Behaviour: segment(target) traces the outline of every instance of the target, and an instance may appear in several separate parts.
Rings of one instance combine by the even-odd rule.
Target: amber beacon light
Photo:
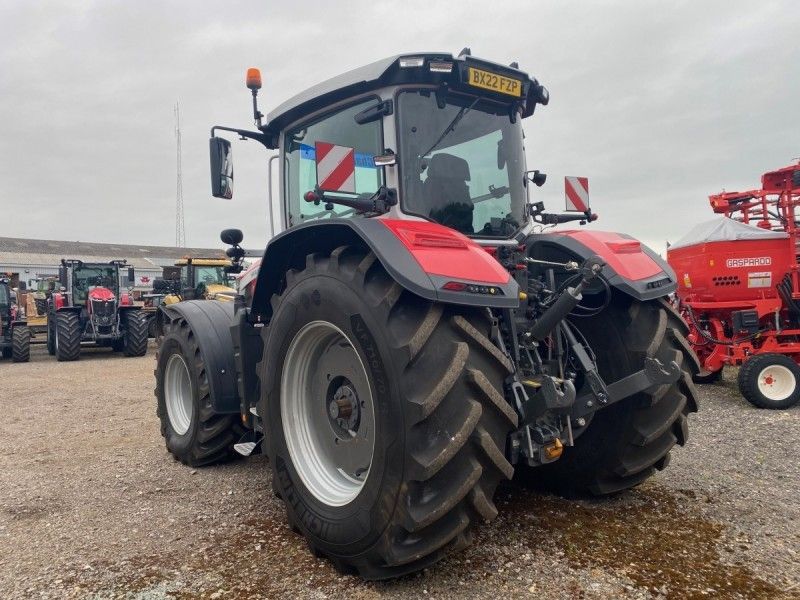
[[[259,69],[255,68],[249,68],[247,71],[246,80],[246,84],[248,88],[252,90],[256,90],[261,89],[262,85],[261,74]]]

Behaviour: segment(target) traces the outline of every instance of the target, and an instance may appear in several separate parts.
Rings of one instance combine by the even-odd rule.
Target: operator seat
[[[431,157],[427,170],[429,175],[423,184],[423,196],[430,218],[441,224],[466,234],[474,233],[473,226],[473,206],[468,186],[466,182],[470,181],[469,163],[464,159],[447,153],[438,153]]]

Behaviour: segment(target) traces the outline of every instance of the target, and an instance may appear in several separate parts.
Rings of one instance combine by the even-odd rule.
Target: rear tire
[[[147,332],[148,338],[156,339],[158,338],[157,321],[155,314],[150,314],[147,320],[148,326]]]
[[[55,325],[55,353],[58,361],[73,361],[78,359],[80,355],[80,347],[81,333],[79,315],[73,312],[60,312],[55,315],[56,322]]]
[[[54,323],[55,317],[51,315],[48,315],[47,320],[47,351],[50,356],[54,356],[56,354],[55,345],[55,325]]]
[[[13,362],[28,362],[30,358],[30,331],[27,327],[23,326],[21,327],[14,327],[12,331],[12,358]]]
[[[391,279],[373,254],[354,247],[340,247],[329,254],[308,255],[304,270],[287,272],[285,291],[272,299],[274,314],[265,334],[264,360],[260,366],[262,397],[258,412],[264,417],[274,491],[284,500],[290,525],[303,533],[314,554],[328,557],[341,572],[357,572],[366,579],[385,579],[420,570],[470,543],[473,524],[493,519],[498,514],[492,499],[497,483],[514,475],[504,453],[508,434],[517,426],[516,414],[503,398],[503,381],[512,371],[512,363],[490,340],[491,323],[487,311],[432,303],[413,295]],[[344,365],[359,363],[364,374],[348,402],[373,408],[372,416],[362,412],[340,444],[373,443],[361,468],[348,471],[324,436],[338,436],[336,425],[324,422],[311,432],[311,449],[322,457],[316,470],[304,454],[293,453],[290,447],[297,448],[296,419],[282,420],[296,414],[294,403],[314,404],[319,397],[324,415],[341,396],[325,394],[351,375]],[[337,342],[306,342],[304,336],[315,327],[336,331]],[[319,482],[326,481],[349,488],[349,492],[333,498]],[[320,360],[306,360],[298,347],[305,348]],[[335,359],[342,349],[359,360]],[[298,367],[300,361],[323,366],[319,369]]]
[[[679,381],[637,394],[595,413],[583,434],[576,438],[574,446],[565,448],[562,456],[558,461],[533,469],[517,468],[522,479],[566,495],[581,494],[603,495],[621,491],[638,485],[669,463],[669,452],[675,444],[684,445],[688,439],[687,415],[697,410],[696,394],[691,376],[699,370],[699,365],[684,336],[687,331],[685,323],[669,304],[661,300],[641,302],[625,297],[617,297],[597,318],[573,320],[595,354],[600,374],[609,384],[641,369],[645,357],[655,357],[664,364],[675,360],[684,372]]]
[[[157,414],[161,423],[161,433],[164,438],[167,449],[178,461],[193,467],[205,466],[227,460],[233,456],[233,445],[238,439],[238,414],[218,414],[213,409],[205,363],[188,322],[182,317],[166,325],[164,338],[156,356],[156,382]]]
[[[122,348],[125,356],[132,357],[140,357],[145,355],[147,351],[148,337],[148,324],[145,316],[140,310],[123,312],[122,320],[124,331],[124,342]]]
[[[797,403],[800,398],[800,366],[788,356],[775,353],[767,353],[753,356],[744,362],[739,372],[738,379],[739,388],[745,399],[756,407],[777,410],[789,408]]]

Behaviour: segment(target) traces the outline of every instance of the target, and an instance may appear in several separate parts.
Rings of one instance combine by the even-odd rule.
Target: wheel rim
[[[768,400],[779,401],[788,398],[795,390],[797,383],[794,375],[791,370],[784,366],[780,365],[771,365],[761,370],[758,377],[758,389]]]
[[[280,402],[283,431],[292,462],[305,486],[316,499],[329,506],[343,506],[356,498],[363,488],[369,474],[374,450],[375,419],[373,399],[365,367],[353,344],[340,328],[326,321],[314,321],[307,324],[296,334],[287,351],[283,368]]]
[[[164,382],[164,394],[166,407],[171,426],[177,435],[184,435],[189,428],[193,411],[193,398],[191,382],[188,368],[181,354],[172,354],[168,360],[165,371]]]

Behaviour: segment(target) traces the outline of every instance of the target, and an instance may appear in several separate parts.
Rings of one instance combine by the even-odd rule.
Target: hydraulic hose
[[[689,316],[690,320],[699,334],[705,339],[710,342],[716,344],[728,346],[733,346],[739,343],[757,338],[767,330],[760,330],[753,334],[740,338],[732,340],[719,340],[712,337],[703,330],[697,320],[691,307],[685,304],[685,307]]]

